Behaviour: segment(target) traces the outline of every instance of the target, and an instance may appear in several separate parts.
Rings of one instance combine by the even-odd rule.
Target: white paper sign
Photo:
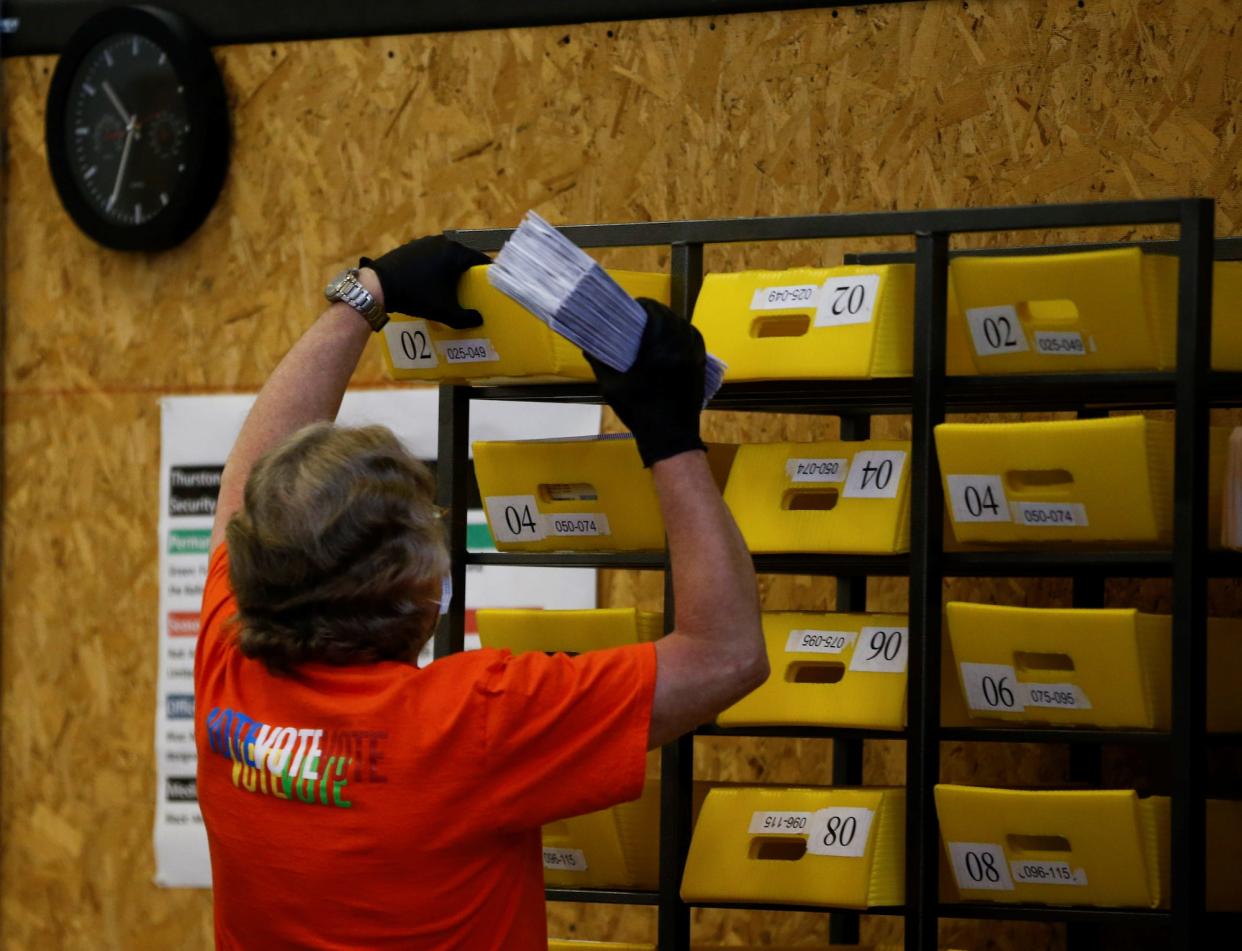
[[[962,662],[960,666],[969,709],[992,712],[1022,712],[1025,708],[1025,696],[1018,681],[1014,667],[1006,665],[970,663]]]
[[[808,854],[848,857],[862,857],[865,853],[874,814],[873,810],[860,807],[832,807],[817,811],[813,816],[808,834],[807,849]]]
[[[1035,350],[1041,354],[1055,356],[1085,356],[1087,352],[1082,336],[1079,332],[1063,331],[1036,331],[1034,335],[1035,339]]]
[[[850,466],[842,495],[846,498],[896,498],[907,453],[901,450],[867,450],[856,453]]]
[[[1079,503],[1021,502],[1011,502],[1011,509],[1013,520],[1018,523],[1030,527],[1087,527],[1088,521],[1085,506]]]
[[[752,815],[748,828],[748,835],[806,835],[811,822],[812,812],[774,811],[756,811]]]
[[[755,289],[750,307],[751,310],[803,310],[815,307],[819,299],[821,289],[819,285],[812,284],[788,285]]]
[[[526,542],[543,540],[547,535],[545,518],[539,511],[535,497],[531,495],[519,496],[496,496],[484,498],[484,503],[493,537],[503,542]]]
[[[996,475],[950,475],[947,477],[953,521],[958,523],[971,522],[1007,522],[1011,520],[1010,509],[1001,477]]]
[[[1014,860],[1009,863],[1013,880],[1025,884],[1039,884],[1081,886],[1089,885],[1084,868],[1072,869],[1067,862],[1055,861]]]
[[[966,314],[976,354],[986,356],[1029,351],[1029,345],[1022,325],[1013,306],[1003,305],[968,309]]]
[[[820,293],[813,326],[824,327],[868,323],[872,321],[880,280],[879,274],[874,273],[829,278],[823,285]]]
[[[603,513],[559,513],[543,515],[543,519],[546,532],[551,535],[573,537],[607,536],[611,534],[607,516]]]
[[[965,890],[1014,890],[1004,852],[999,845],[987,843],[949,842],[948,847],[955,876],[959,888]]]
[[[809,629],[795,629],[790,632],[785,648],[786,652],[793,653],[840,654],[845,649],[854,643],[858,636],[857,632],[847,631],[828,631]]]
[[[496,362],[500,359],[489,338],[472,338],[468,339],[438,341],[436,347],[447,363],[452,364],[490,362]]]
[[[849,465],[848,460],[843,458],[792,458],[786,461],[786,474],[792,483],[839,483],[845,481]]]
[[[383,328],[385,342],[394,366],[403,369],[430,369],[438,366],[438,361],[425,320],[405,321],[390,320]]]
[[[1027,682],[1020,684],[1025,706],[1066,709],[1092,709],[1092,704],[1081,688],[1077,684],[1065,683],[1044,683]]]
[[[542,851],[543,868],[562,871],[583,872],[588,871],[588,864],[584,853],[581,849],[549,848],[545,847]]]
[[[890,673],[905,673],[907,668],[909,634],[907,627],[862,627],[849,666],[849,670]]]

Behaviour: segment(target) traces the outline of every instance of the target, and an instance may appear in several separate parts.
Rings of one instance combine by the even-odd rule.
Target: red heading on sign
[[[198,635],[200,623],[200,618],[198,612],[169,612],[167,619],[167,628],[169,636],[178,637],[193,637]]]

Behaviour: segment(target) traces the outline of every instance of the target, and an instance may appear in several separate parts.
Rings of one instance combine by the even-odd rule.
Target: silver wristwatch
[[[387,322],[388,317],[384,309],[368,290],[358,281],[358,268],[349,268],[338,274],[325,288],[325,297],[332,302],[342,302],[357,310],[375,332],[380,331]]]

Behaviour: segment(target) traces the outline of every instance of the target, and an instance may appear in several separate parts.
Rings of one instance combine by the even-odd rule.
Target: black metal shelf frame
[[[939,918],[1000,918],[1067,922],[1071,931],[1112,923],[1145,923],[1167,927],[1174,947],[1198,947],[1208,939],[1211,916],[1204,912],[1206,585],[1208,574],[1237,575],[1242,559],[1206,548],[1208,407],[1242,404],[1242,374],[1212,372],[1209,367],[1212,257],[1242,258],[1242,242],[1214,241],[1214,202],[1191,198],[1147,201],[570,226],[560,230],[582,247],[670,246],[673,308],[689,319],[702,281],[704,244],[913,235],[915,288],[914,372],[910,380],[778,381],[726,385],[709,408],[841,415],[843,438],[867,438],[870,414],[911,414],[911,548],[909,556],[757,555],[757,571],[837,574],[840,610],[864,610],[867,575],[910,575],[908,729],[895,737],[882,730],[873,736],[907,740],[906,903],[902,908],[872,911],[904,915],[906,949],[936,951]],[[939,902],[940,842],[932,792],[939,778],[939,743],[949,741],[1066,742],[1076,778],[1099,776],[1099,744],[1165,744],[1172,758],[1172,893],[1169,911]],[[1077,605],[1101,604],[1105,577],[1173,577],[1173,725],[1167,733],[942,728],[939,723],[942,586],[946,576],[1071,576]],[[1175,225],[1178,239],[1146,246],[1179,255],[1177,365],[1174,372],[946,378],[945,371],[947,266],[952,253],[948,246],[954,234],[1139,225]],[[943,552],[944,505],[932,431],[948,412],[1069,409],[1089,417],[1115,408],[1175,409],[1174,542],[1170,552]],[[593,385],[440,388],[439,501],[448,508],[455,599],[435,638],[437,656],[463,647],[465,564],[583,565],[665,570],[667,620],[672,621],[671,584],[663,552],[610,556],[465,554],[465,505],[468,487],[467,428],[471,398],[598,402]],[[693,736],[666,746],[662,762],[661,873],[658,893],[549,889],[550,899],[656,903],[661,949],[679,951],[689,947],[689,906],[679,899],[680,876],[689,842]],[[834,783],[861,783],[863,731],[824,731],[834,737]],[[452,232],[452,237],[482,251],[497,251],[512,229]],[[857,942],[857,913],[833,912],[830,937],[836,942]],[[755,735],[755,731],[705,728],[700,735]],[[780,735],[811,735],[793,728]],[[1064,248],[1017,249],[1041,253]],[[875,263],[884,255],[858,255]]]

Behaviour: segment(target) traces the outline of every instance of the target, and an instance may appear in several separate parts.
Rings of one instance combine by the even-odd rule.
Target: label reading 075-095
[[[847,631],[835,631],[808,629],[795,629],[790,632],[785,649],[789,653],[807,653],[838,654],[854,643],[858,636],[857,632]]]

